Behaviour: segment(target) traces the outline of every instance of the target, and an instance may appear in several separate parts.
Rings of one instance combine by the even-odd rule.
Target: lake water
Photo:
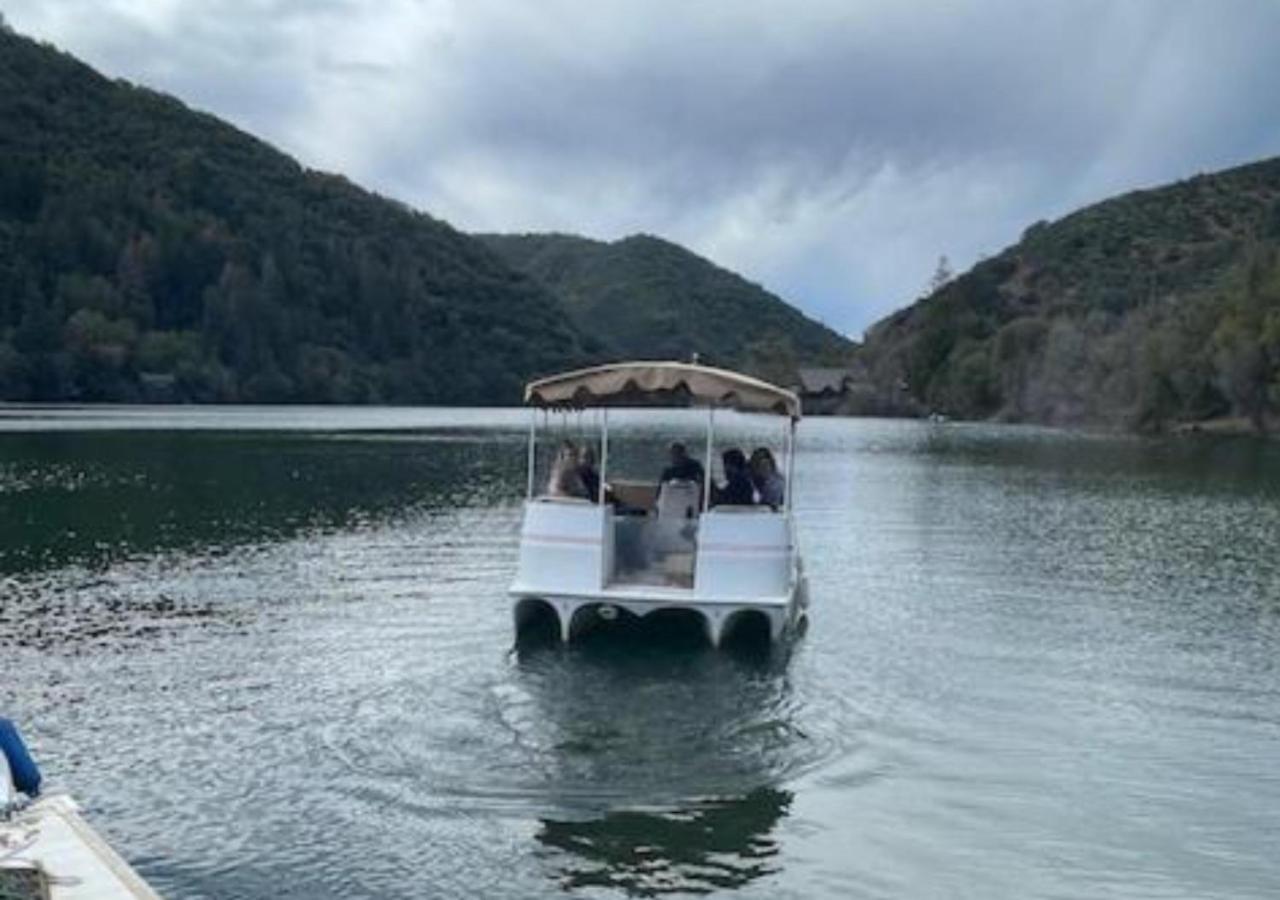
[[[507,601],[524,487],[524,418],[518,411],[354,409],[8,409],[0,409],[0,711],[20,721],[49,780],[77,795],[94,824],[168,897],[607,897],[719,891],[741,897],[992,898],[1273,898],[1280,895],[1280,444],[1245,440],[1139,440],[1028,429],[865,420],[805,420],[794,493],[812,597],[811,628],[787,659],[761,663],[683,644],[588,646],[515,654]]]

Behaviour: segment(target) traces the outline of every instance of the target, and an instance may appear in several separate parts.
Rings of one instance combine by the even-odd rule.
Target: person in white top
[[[588,490],[582,479],[580,471],[580,460],[578,448],[570,441],[566,440],[562,444],[552,465],[547,490],[548,495],[554,497],[567,497],[589,499]]]

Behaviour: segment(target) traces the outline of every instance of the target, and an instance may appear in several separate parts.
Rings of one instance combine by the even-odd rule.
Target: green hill
[[[1280,412],[1280,159],[1273,159],[1151,190],[1134,192],[1085,208],[1056,222],[1033,224],[1016,244],[870,329],[858,355],[868,366],[882,394],[905,411],[937,411],[960,417],[1159,430],[1173,424],[1236,416],[1262,429]]]
[[[696,350],[706,359],[789,380],[797,361],[819,361],[845,352],[848,343],[761,289],[669,243],[641,236],[609,245],[562,237],[476,239],[424,214],[361,189],[338,176],[309,171],[265,143],[167,96],[104,77],[67,55],[0,28],[0,400],[507,403],[529,377],[608,358],[644,356],[686,358]]]
[[[745,370],[784,384],[792,383],[797,365],[842,361],[852,347],[845,338],[807,317],[774,295],[678,245],[651,236],[637,235],[609,243],[560,234],[481,235],[480,237],[512,266],[526,273],[560,297],[575,324],[585,334],[605,336],[622,357],[645,359],[687,359],[696,352],[704,362]]]
[[[370,402],[512,402],[526,377],[590,360],[605,352],[602,341],[581,337],[554,296],[498,260],[483,244],[432,218],[365,191],[336,176],[307,171],[291,159],[217,119],[190,110],[172,98],[103,77],[65,54],[0,29],[0,400],[136,400]]]

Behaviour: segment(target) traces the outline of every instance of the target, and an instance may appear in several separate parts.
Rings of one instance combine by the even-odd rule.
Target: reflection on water
[[[554,771],[552,789],[564,803],[593,809],[592,797],[638,805],[669,803],[690,797],[734,795],[796,776],[836,751],[847,736],[832,724],[800,725],[803,708],[781,661],[764,657],[745,660],[712,650],[689,634],[672,633],[689,639],[684,642],[637,641],[633,634],[599,635],[566,649],[548,649],[521,659],[517,682],[537,714],[524,722],[535,725]]]
[[[833,750],[800,729],[784,663],[766,653],[745,658],[711,651],[699,632],[666,622],[657,626],[597,631],[570,648],[546,647],[521,653],[519,674],[538,709],[539,727],[548,729],[549,794],[574,816],[543,817],[535,839],[550,851],[548,876],[563,889],[610,887],[638,897],[737,888],[778,871],[775,826],[786,815],[793,795],[772,785]]]
[[[82,564],[97,569],[164,550],[196,550],[201,553],[224,553],[237,546],[280,541],[309,531],[360,528],[427,509],[487,504],[510,497],[523,460],[517,435],[443,434],[422,431],[374,440],[368,435],[336,434],[75,433],[71,432],[0,435],[0,573]]]
[[[513,648],[508,598],[524,485],[523,417],[504,411],[185,410],[0,412],[0,709],[20,720],[48,776],[88,802],[88,814],[168,898],[579,896],[710,892],[759,897],[1268,898],[1280,895],[1280,784],[1273,772],[1280,744],[1280,444],[1254,441],[1140,441],[1026,429],[834,420],[803,422],[794,494],[812,599],[810,631],[789,659],[714,652],[687,634],[597,634],[575,647]],[[641,474],[662,448],[661,434],[644,426],[628,462]]]
[[[0,654],[9,648],[68,653],[120,652],[132,646],[152,644],[162,630],[197,628],[234,628],[245,623],[244,616],[204,601],[182,602],[160,591],[141,592],[122,586],[116,578],[101,578],[83,572],[74,579],[74,586],[51,585],[50,580],[12,580],[3,584],[4,599],[0,606]]]
[[[776,871],[779,848],[771,833],[790,805],[791,792],[765,787],[739,797],[717,799],[665,812],[616,811],[597,819],[581,821],[543,820],[536,840],[569,857],[555,862],[559,884],[564,888],[613,887],[635,896],[652,896],[665,893],[709,893],[715,890],[738,888]]]

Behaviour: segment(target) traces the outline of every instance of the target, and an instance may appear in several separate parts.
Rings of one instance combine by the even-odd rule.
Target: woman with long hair
[[[578,449],[572,441],[564,440],[560,447],[551,468],[547,491],[548,495],[554,497],[571,497],[589,499],[589,494],[580,472],[580,461]]]
[[[777,464],[771,451],[765,447],[757,447],[751,454],[749,466],[751,480],[762,505],[767,505],[776,511],[782,506],[785,500],[785,479],[778,470]]]

